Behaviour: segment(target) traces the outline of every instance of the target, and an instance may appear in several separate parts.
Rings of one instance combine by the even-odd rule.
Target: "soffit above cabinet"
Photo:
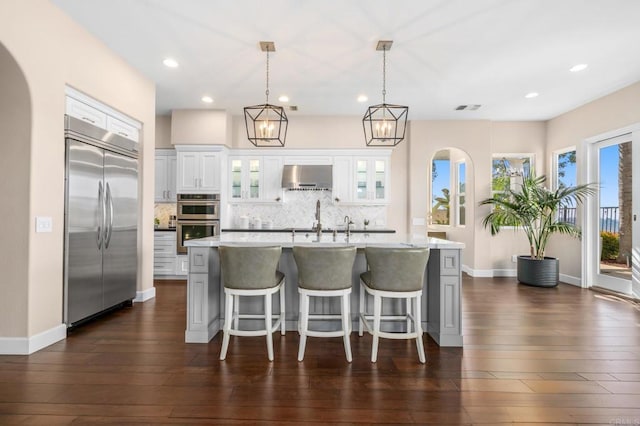
[[[171,144],[176,145],[228,145],[230,137],[230,117],[225,111],[205,110],[173,110],[171,117]]]

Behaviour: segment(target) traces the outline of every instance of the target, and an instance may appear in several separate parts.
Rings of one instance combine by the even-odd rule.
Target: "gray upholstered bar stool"
[[[373,337],[371,362],[376,362],[379,342],[379,337],[394,339],[416,339],[416,343],[420,362],[425,363],[425,355],[422,337],[423,333],[421,322],[421,300],[424,276],[429,255],[429,248],[403,248],[365,247],[365,254],[369,270],[360,275],[360,310],[359,335],[362,336],[364,326]],[[406,299],[406,315],[382,315],[382,298]],[[406,332],[387,332],[381,331],[381,322],[386,320],[395,321],[406,321]],[[366,294],[372,295],[374,299],[373,316],[366,313]],[[369,321],[373,318],[373,326]]]
[[[352,356],[350,342],[351,325],[350,304],[350,296],[352,289],[352,273],[357,249],[353,246],[324,247],[293,246],[293,253],[298,271],[298,287],[300,299],[300,311],[298,328],[300,337],[298,360],[302,361],[304,357],[307,336],[318,337],[336,337],[343,336],[344,347],[347,361],[352,362]],[[341,297],[341,315],[309,314],[309,301],[311,296],[316,297]],[[309,329],[309,320],[315,319],[342,319],[341,331],[318,331]]]
[[[272,334],[280,326],[282,335],[285,335],[285,277],[277,268],[282,250],[280,246],[259,247],[249,246],[219,246],[219,252],[222,278],[225,296],[225,320],[223,328],[223,341],[220,356],[221,361],[226,358],[230,336],[259,336],[266,335],[268,359],[274,361]],[[264,296],[264,314],[239,314],[239,304],[241,296]],[[240,319],[264,319],[265,328],[260,330],[239,330],[239,323]],[[272,295],[280,291],[280,315],[272,315]]]

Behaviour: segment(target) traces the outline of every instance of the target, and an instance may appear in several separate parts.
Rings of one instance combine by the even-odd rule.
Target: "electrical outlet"
[[[52,232],[52,217],[36,217],[36,232],[41,233],[48,233]]]
[[[518,255],[512,255],[512,262],[515,263],[517,262],[517,259]]]

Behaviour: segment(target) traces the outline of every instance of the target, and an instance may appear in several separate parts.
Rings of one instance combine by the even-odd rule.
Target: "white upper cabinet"
[[[353,202],[353,196],[352,157],[348,156],[342,156],[338,157],[334,157],[333,168],[333,173],[332,196],[334,203],[340,203],[344,204]]]
[[[107,123],[106,127],[108,131],[123,137],[137,142],[139,139],[139,130],[135,127],[120,120],[111,116],[107,116]]]
[[[263,184],[262,199],[266,202],[280,202],[282,199],[282,180],[283,162],[282,157],[276,156],[265,156],[263,159]]]
[[[81,120],[138,143],[140,136],[141,123],[138,122],[108,106],[68,86],[65,88],[66,98],[65,113],[70,116]]]
[[[276,202],[281,200],[281,195],[282,191],[281,186],[282,158],[278,156],[230,156],[228,168],[228,181],[229,187],[228,196],[229,202]]]
[[[155,161],[155,202],[176,202],[176,183],[177,157],[174,150],[162,150],[156,150]]]
[[[384,204],[388,202],[389,198],[388,194],[389,190],[389,159],[380,157],[363,157],[361,158],[354,158],[353,164],[354,168],[355,189],[354,200],[356,202],[366,204]]]
[[[384,204],[389,203],[389,185],[390,181],[389,156],[359,156],[335,156],[333,163],[333,181],[332,196],[334,203],[359,205]]]
[[[107,129],[107,114],[97,109],[71,97],[66,97],[66,114],[104,129]]]
[[[221,152],[199,151],[178,151],[177,156],[177,193],[220,193],[221,172],[220,165]]]

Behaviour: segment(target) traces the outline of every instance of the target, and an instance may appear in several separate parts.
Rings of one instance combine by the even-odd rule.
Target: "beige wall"
[[[584,166],[585,153],[582,148],[582,143],[586,138],[617,129],[640,122],[640,83],[636,83],[627,87],[582,106],[548,121],[547,126],[547,141],[548,171],[551,166],[551,156],[554,151],[573,146],[577,147],[577,168],[579,177]],[[581,277],[581,244],[579,240],[561,236],[554,236],[549,245],[548,255],[560,258],[560,273],[574,277]],[[639,190],[635,187],[633,197],[637,199],[640,195]]]
[[[4,336],[32,336],[62,324],[64,181],[64,138],[63,119],[65,104],[64,88],[67,84],[144,123],[141,146],[140,173],[141,208],[140,213],[138,290],[152,288],[153,258],[153,197],[155,125],[155,86],[47,0],[7,0],[0,3],[0,41],[9,51],[24,73],[30,91],[32,112],[30,151],[20,150],[15,155],[30,155],[24,165],[29,177],[28,201],[15,206],[27,219],[19,221],[25,228],[15,234],[27,237],[28,253],[11,267],[24,272],[3,272],[21,280],[10,284],[21,291],[0,295],[5,304],[28,307],[23,319],[8,327],[0,328]],[[53,233],[35,233],[33,223],[37,215],[53,217]],[[23,242],[12,242],[11,246],[0,245],[0,258],[13,255],[14,245]]]
[[[171,115],[165,115],[163,116],[156,116],[155,127],[155,149],[171,149],[175,147],[171,143]]]
[[[410,125],[411,137],[408,156],[410,166],[409,173],[410,179],[409,208],[410,218],[426,218],[429,207],[428,190],[430,162],[436,152],[443,149],[456,148],[467,155],[471,166],[467,174],[470,190],[467,217],[468,225],[464,228],[433,226],[429,229],[446,231],[452,238],[465,242],[468,246],[463,252],[463,264],[474,270],[511,269],[516,268],[511,262],[511,254],[528,254],[528,246],[523,235],[508,231],[496,237],[491,237],[490,233],[482,227],[482,219],[489,211],[489,207],[476,205],[481,200],[491,196],[491,167],[492,153],[535,153],[538,164],[544,159],[545,133],[545,122],[441,121],[412,121]],[[423,235],[428,227],[410,225],[411,232]]]
[[[223,145],[228,143],[227,130],[228,132],[228,115],[225,111],[215,110],[181,109],[183,110],[172,110],[170,127],[171,133],[171,143],[175,145]]]
[[[4,225],[0,242],[0,271],[4,271],[0,280],[0,337],[18,337],[27,335],[28,259],[29,228],[30,222],[28,213],[29,205],[29,174],[31,109],[29,89],[22,73],[12,56],[0,42],[0,121],[0,148],[2,152],[0,156],[0,191],[3,200],[0,204],[0,216]]]

